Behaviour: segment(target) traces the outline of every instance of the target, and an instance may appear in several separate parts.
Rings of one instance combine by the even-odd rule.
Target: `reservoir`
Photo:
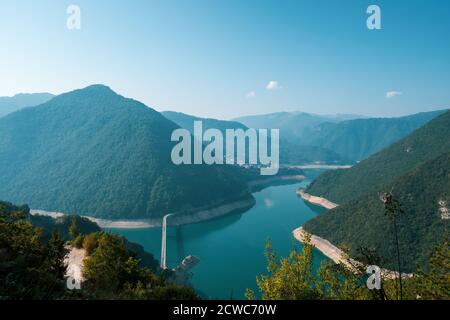
[[[187,255],[193,255],[199,258],[200,262],[190,270],[193,274],[191,280],[192,285],[204,298],[217,299],[243,299],[246,288],[254,289],[257,296],[256,276],[267,272],[264,250],[266,241],[270,240],[278,256],[287,256],[293,248],[300,249],[302,245],[296,241],[292,235],[292,231],[319,213],[320,209],[306,204],[297,196],[295,191],[300,187],[304,187],[310,182],[306,180],[295,184],[269,187],[253,194],[256,200],[255,206],[249,210],[241,214],[230,215],[210,221],[178,227],[167,227],[167,267],[175,268]],[[125,236],[131,241],[141,244],[159,260],[161,247],[161,227],[144,229],[108,229],[113,232]],[[326,257],[315,249],[314,263],[316,269]]]

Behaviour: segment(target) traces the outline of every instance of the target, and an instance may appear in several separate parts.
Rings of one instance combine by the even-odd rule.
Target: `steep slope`
[[[32,208],[112,218],[131,218],[160,217],[168,212],[187,211],[195,207],[213,205],[242,198],[250,197],[246,183],[236,176],[234,170],[228,166],[174,165],[169,157],[174,143],[170,141],[171,134],[177,126],[157,112],[138,102],[118,95],[105,86],[96,85],[58,96],[48,102],[37,107],[24,109],[0,120],[0,197],[18,203],[28,203]]]
[[[330,171],[325,173],[320,176],[307,188],[307,192],[311,194],[324,197],[334,202],[341,204],[348,201],[356,199],[372,190],[377,190],[377,186],[389,184],[396,178],[414,169],[427,161],[431,160],[444,153],[450,150],[450,111],[447,111],[396,143],[363,161],[350,169]]]
[[[448,235],[449,220],[442,220],[440,210],[440,200],[450,204],[450,147],[447,152],[433,159],[423,163],[414,169],[396,178],[390,183],[378,186],[368,193],[354,200],[350,201],[307,222],[304,227],[307,231],[324,238],[336,245],[346,245],[350,247],[352,254],[356,256],[358,247],[374,248],[379,256],[384,258],[383,266],[390,268],[396,268],[396,255],[393,228],[390,220],[384,213],[384,209],[379,197],[380,192],[391,191],[400,203],[403,211],[398,218],[398,229],[402,266],[404,270],[410,272],[415,270],[417,264],[424,264],[432,248],[443,240],[444,235]]]
[[[329,149],[334,151],[341,156],[345,156],[353,161],[360,161],[388,146],[402,138],[439,115],[445,112],[445,109],[440,111],[426,112],[403,117],[393,118],[375,118],[351,120],[334,123],[329,122],[318,125],[313,131],[310,136],[309,144]]]
[[[0,97],[0,118],[10,113],[17,111],[26,107],[36,106],[40,104],[44,103],[55,97],[51,94],[47,93],[35,93],[33,94],[18,94],[12,97]]]

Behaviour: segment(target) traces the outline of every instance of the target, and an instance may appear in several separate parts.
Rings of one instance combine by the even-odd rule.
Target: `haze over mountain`
[[[324,115],[318,115],[302,112],[280,112],[276,113],[241,117],[233,119],[242,123],[251,128],[278,128],[285,139],[294,140],[303,139],[309,136],[314,128],[320,124],[327,122],[338,122],[351,119],[362,118],[364,116],[350,115],[334,115],[330,116]]]
[[[317,115],[300,112],[284,112],[262,115],[237,118],[237,120],[252,128],[279,128],[281,138],[294,145],[309,146],[327,150],[331,158],[349,162],[356,162],[362,160],[397,141],[445,111],[442,110],[415,114],[396,118],[370,118],[354,115],[343,115],[327,116]]]
[[[345,164],[349,162],[349,158],[338,154],[334,151],[317,146],[303,145],[292,139],[288,139],[285,134],[284,136],[280,137],[280,163],[284,165],[297,165],[318,162],[330,164]],[[182,113],[166,111],[167,112],[162,112],[163,115],[177,124],[193,133],[193,129],[194,121],[202,121],[204,130],[211,128],[220,129],[223,133],[227,129],[239,129],[246,130],[249,128],[238,121],[219,120],[215,119],[198,117]],[[251,127],[257,129],[268,127],[259,127]]]
[[[336,245],[349,245],[354,256],[359,247],[375,248],[378,254],[386,259],[382,266],[395,267],[396,254],[391,220],[385,216],[383,206],[379,198],[382,192],[391,192],[400,203],[403,211],[398,218],[398,231],[404,271],[414,271],[417,264],[422,264],[427,260],[430,249],[442,241],[444,236],[448,236],[448,219],[442,219],[439,209],[441,200],[450,203],[450,111],[448,111],[391,146],[363,161],[350,169],[325,172],[314,181],[306,190],[311,194],[324,197],[341,205],[304,224],[306,230],[329,240]]]
[[[32,208],[113,218],[132,218],[159,217],[170,212],[217,204],[250,197],[246,183],[228,166],[174,165],[170,158],[172,148],[175,143],[170,140],[171,134],[178,126],[154,110],[137,101],[122,97],[103,85],[95,85],[58,96],[38,107],[25,109],[0,119],[0,198],[17,203],[28,203]]]
[[[406,173],[427,161],[431,160],[444,153],[450,150],[450,111],[447,111],[399,141],[366,159],[350,169],[329,171],[324,173],[308,187],[308,192],[317,195],[323,196],[332,201],[337,203],[341,203],[355,199],[380,185],[389,183],[401,175]]]
[[[17,94],[12,97],[0,97],[0,117],[6,116],[8,114],[16,111],[26,107],[36,106],[40,104],[44,103],[48,101],[54,97],[51,93],[33,93],[31,94]]]
[[[395,118],[372,118],[349,120],[336,123],[327,122],[320,124],[311,131],[308,143],[312,145],[330,149],[334,151],[341,156],[345,156],[354,161],[360,161],[388,146],[395,142],[447,110],[438,110],[440,111],[425,112],[407,116]]]

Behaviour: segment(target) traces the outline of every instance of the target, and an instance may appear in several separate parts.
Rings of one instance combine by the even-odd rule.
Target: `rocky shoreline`
[[[231,202],[207,207],[197,208],[189,210],[192,214],[180,213],[174,213],[168,222],[169,225],[174,226],[197,223],[221,217],[232,213],[245,212],[255,205],[255,199],[252,196]],[[138,219],[121,219],[117,220],[97,218],[87,215],[82,215],[86,218],[96,223],[102,228],[133,229],[139,229],[157,227],[162,226],[162,218]],[[252,192],[257,192],[277,182],[283,183],[292,181],[293,182],[303,181],[306,177],[302,175],[286,175],[257,180],[249,182],[249,187]],[[30,212],[33,215],[39,215],[50,216],[54,218],[60,217],[64,215],[68,215],[68,213],[54,212],[44,211],[46,210],[31,209]]]
[[[321,206],[327,209],[333,209],[339,206],[338,205],[338,204],[332,202],[325,198],[320,197],[311,195],[310,194],[305,192],[306,191],[302,188],[301,188],[297,190],[297,195],[301,197],[304,200],[311,203],[316,205]]]
[[[171,218],[168,224],[172,226],[175,226],[200,222],[220,217],[235,212],[245,211],[251,208],[255,204],[255,200],[252,196],[248,198],[217,206],[206,209],[199,209],[199,211],[191,214],[174,214]],[[145,228],[158,227],[162,225],[162,218],[127,220],[113,220],[96,218],[89,216],[82,216],[97,224],[102,228],[133,229],[140,229]],[[50,212],[42,210],[36,210],[32,209],[29,214],[36,215],[42,215],[57,218],[66,215],[66,213],[54,212]]]
[[[357,274],[359,272],[357,267],[361,267],[365,266],[362,263],[351,258],[344,252],[329,241],[320,237],[316,235],[310,234],[301,227],[300,227],[292,231],[293,236],[300,242],[303,243],[306,236],[310,235],[310,244],[320,251],[334,262],[337,264],[342,264]],[[399,275],[397,271],[388,270],[388,269],[381,268],[381,274],[382,278],[387,279],[396,279]],[[413,277],[413,273],[402,273],[402,278],[408,278]]]

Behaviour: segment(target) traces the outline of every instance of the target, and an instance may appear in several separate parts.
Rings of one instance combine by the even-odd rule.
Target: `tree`
[[[84,236],[82,247],[86,250],[86,254],[89,255],[96,249],[98,243],[97,242],[97,234],[93,233],[89,234]]]
[[[420,299],[433,300],[441,299],[450,300],[450,242],[447,237],[440,246],[437,246],[431,255],[428,270],[426,270],[422,267],[418,267],[418,272],[415,278],[415,291]]]
[[[21,211],[18,207],[10,206],[8,207],[0,204],[0,296],[3,299],[57,299],[64,297],[65,290],[63,274],[64,270],[62,259],[64,252],[61,241],[56,234],[49,243],[45,243],[42,239],[42,230],[36,228],[27,220],[28,212]]]
[[[62,239],[60,233],[56,230],[54,230],[50,239],[47,244],[46,250],[47,252],[47,259],[51,269],[59,278],[63,278],[66,272],[66,266],[64,261],[68,251],[65,247],[65,243]]]
[[[310,244],[310,235],[306,235],[303,241],[303,247],[301,251],[293,250],[290,254],[288,258],[282,258],[278,261],[269,241],[266,245],[266,251],[268,275],[262,275],[256,279],[261,295],[261,298],[265,300],[277,300],[281,299],[294,300],[327,299],[347,300],[368,299],[372,299],[375,297],[366,286],[364,279],[364,272],[361,272],[356,266],[352,266],[352,261],[348,256],[343,258],[346,263],[336,264],[332,261],[323,262],[315,274],[313,271],[313,250],[314,246]],[[257,295],[251,290],[247,288],[246,295],[247,299],[255,299]]]
[[[394,237],[397,256],[398,278],[397,276],[399,287],[399,292],[400,300],[404,299],[403,298],[402,276],[400,247],[398,237],[398,229],[397,222],[399,214],[403,213],[400,204],[393,196],[391,192],[384,192],[380,198],[384,205],[386,214],[392,221]]]
[[[71,223],[69,227],[69,234],[71,235],[72,239],[76,239],[80,234],[78,229],[78,225],[77,218],[78,217],[74,216],[73,215]]]
[[[270,242],[266,243],[265,253],[267,260],[267,268],[270,275],[262,275],[256,279],[263,300],[291,300],[314,299],[320,298],[320,291],[317,286],[317,279],[312,275],[313,255],[313,247],[309,242],[309,238],[304,241],[303,249],[299,252],[293,249],[288,258],[281,258],[278,262],[275,253]],[[255,293],[247,288],[246,297],[250,299],[255,299]]]
[[[84,265],[83,276],[85,280],[83,287],[87,296],[91,298],[99,299],[190,299],[197,298],[196,293],[190,288],[167,283],[164,277],[157,275],[147,268],[141,267],[139,261],[134,254],[127,250],[124,239],[118,236],[102,232],[97,235],[97,246],[90,256],[85,260]]]
[[[317,272],[318,281],[317,282],[320,293],[321,299],[346,300],[354,300],[371,299],[372,295],[366,287],[362,277],[363,273],[356,273],[354,268],[349,269],[348,265],[340,264],[342,263],[337,264],[332,261],[326,261],[328,262],[323,262]]]

